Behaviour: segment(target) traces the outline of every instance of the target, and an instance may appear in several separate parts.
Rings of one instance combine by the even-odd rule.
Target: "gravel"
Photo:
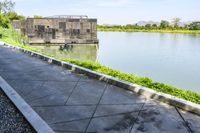
[[[3,92],[0,87],[0,133],[37,133],[34,130],[26,120],[23,116],[16,108]]]

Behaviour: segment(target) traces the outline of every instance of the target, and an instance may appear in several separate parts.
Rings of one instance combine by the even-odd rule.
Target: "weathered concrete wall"
[[[97,34],[97,19],[79,18],[33,18],[29,18],[25,21],[14,21],[12,26],[16,29],[20,29],[24,35],[25,34],[29,39],[29,43],[63,43],[85,43],[83,44],[92,43],[98,43]]]

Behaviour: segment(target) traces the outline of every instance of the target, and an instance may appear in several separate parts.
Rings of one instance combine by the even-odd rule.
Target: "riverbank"
[[[198,93],[193,92],[178,88],[168,85],[161,83],[155,82],[149,78],[136,76],[137,75],[128,74],[118,71],[102,65],[98,63],[85,61],[81,61],[73,60],[63,59],[56,57],[53,55],[51,55],[44,53],[37,49],[33,48],[28,45],[24,45],[19,42],[22,40],[16,40],[9,34],[7,36],[3,36],[3,37],[1,40],[7,43],[20,47],[30,50],[50,56],[68,62],[84,67],[94,71],[98,72],[115,77],[121,80],[129,81],[129,82],[137,84],[150,88],[159,92],[161,92],[175,96],[195,103],[200,104],[200,94]],[[10,32],[8,30],[7,33],[9,33]]]
[[[162,30],[156,29],[151,29],[153,30],[147,29],[149,30],[145,29],[131,29],[123,28],[107,27],[98,27],[97,30],[103,32],[150,32],[165,33],[174,33],[189,34],[198,34],[198,35],[200,34],[200,30],[175,30],[165,29],[167,30],[161,29]]]

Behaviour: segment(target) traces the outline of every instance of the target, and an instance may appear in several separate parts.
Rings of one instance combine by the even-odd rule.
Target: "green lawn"
[[[110,68],[102,65],[98,63],[87,61],[83,61],[73,60],[63,59],[56,57],[53,55],[46,54],[35,48],[30,47],[30,45],[26,45],[22,44],[23,40],[24,39],[20,39],[21,37],[22,36],[18,33],[14,31],[14,32],[10,29],[6,29],[0,28],[0,34],[3,34],[3,38],[1,40],[12,45],[17,46],[43,54],[49,56],[74,64],[81,66],[85,68],[108,75],[112,76],[121,80],[129,81],[129,82],[144,86],[150,88],[159,92],[161,92],[169,94],[195,103],[200,104],[200,93],[197,93],[178,88],[168,85],[161,83],[155,82],[152,80],[146,77],[141,77],[136,75],[124,73]]]

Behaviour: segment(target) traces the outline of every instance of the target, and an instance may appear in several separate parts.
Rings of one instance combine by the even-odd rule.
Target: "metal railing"
[[[88,16],[86,15],[56,15],[52,16],[44,17],[46,18],[67,18],[72,19],[76,18],[83,19],[88,19]]]

